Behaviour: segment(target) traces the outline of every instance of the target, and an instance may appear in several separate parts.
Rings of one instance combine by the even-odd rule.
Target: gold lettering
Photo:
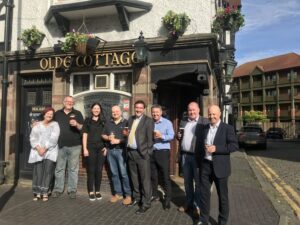
[[[130,62],[130,56],[129,58],[130,53],[128,52],[123,52],[120,56],[120,61],[122,65],[128,65]]]
[[[106,66],[110,65],[108,63],[109,56],[113,55],[111,54],[113,53],[106,53],[105,56],[105,66]]]
[[[102,56],[104,55],[101,54],[95,54],[95,67],[98,67],[99,65],[99,56],[103,55]]]
[[[76,59],[76,65],[79,67],[84,67],[83,63],[82,65],[82,59],[81,61],[79,60],[83,57],[81,56],[77,56]]]
[[[120,65],[119,59],[117,54],[116,51],[113,55],[113,57],[111,63],[113,66],[115,64]]]
[[[84,64],[86,67],[90,67],[92,65],[93,61],[92,56],[90,55],[86,55],[88,56],[84,56]]]
[[[63,61],[61,57],[55,57],[55,67],[56,69],[61,67],[63,62]]]
[[[63,65],[66,69],[70,68],[71,64],[71,56],[66,56],[63,61]]]
[[[136,53],[134,51],[131,56],[131,65],[133,61],[133,63],[137,63],[136,59],[135,55],[136,57]]]
[[[52,58],[49,58],[49,68],[47,69],[55,69],[54,65],[52,65]]]
[[[49,63],[47,59],[46,58],[42,58],[40,61],[40,68],[43,70],[47,70],[49,65]]]

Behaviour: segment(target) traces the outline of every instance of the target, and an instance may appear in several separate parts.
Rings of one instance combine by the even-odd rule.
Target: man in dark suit
[[[153,120],[145,115],[144,116],[146,105],[143,101],[139,100],[134,103],[135,111],[135,115],[129,118],[128,123],[128,127],[130,131],[128,137],[127,151],[128,155],[128,163],[130,175],[133,187],[133,197],[132,206],[136,205],[140,203],[140,208],[136,212],[136,214],[143,214],[150,208],[151,204],[152,189],[151,182],[150,157],[153,151],[153,138],[154,124]]]
[[[197,137],[195,134],[196,128],[198,124],[208,124],[209,122],[207,118],[200,116],[200,108],[197,102],[190,102],[188,106],[187,117],[182,119],[180,123],[180,128],[181,132],[178,133],[177,137],[180,142],[180,159],[183,173],[185,189],[186,199],[186,204],[177,209],[181,212],[193,212],[195,217],[199,218],[200,204],[200,198],[199,200],[200,192],[199,175],[194,153],[195,153],[195,148],[197,141]]]
[[[228,185],[228,178],[231,172],[230,161],[230,153],[238,150],[239,148],[237,139],[233,127],[227,124],[221,122],[220,118],[221,114],[220,108],[216,105],[211,105],[208,109],[208,117],[211,124],[205,125],[199,125],[196,130],[196,134],[198,137],[196,157],[200,170],[200,219],[197,225],[208,225],[210,206],[210,198],[211,194],[210,190],[213,182],[214,182],[217,190],[219,202],[219,210],[218,225],[226,225],[228,220],[229,212]]]

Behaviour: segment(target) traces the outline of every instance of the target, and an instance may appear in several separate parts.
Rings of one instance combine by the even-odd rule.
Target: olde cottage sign
[[[91,55],[79,56],[67,56],[63,57],[59,56],[46,58],[42,58],[40,61],[40,68],[43,70],[53,70],[61,68],[68,69],[73,66],[80,68],[89,67],[93,67],[96,69],[102,67],[122,66],[131,65],[135,60],[135,52],[110,52],[104,53]]]

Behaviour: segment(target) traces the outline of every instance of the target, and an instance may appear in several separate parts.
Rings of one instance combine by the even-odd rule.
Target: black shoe
[[[76,192],[74,191],[72,191],[68,193],[69,197],[72,199],[76,199]]]
[[[164,205],[164,210],[166,210],[166,211],[170,209],[171,207],[171,205],[169,201],[166,201]]]
[[[102,194],[101,196],[100,192],[96,192],[95,196],[97,200],[101,200],[102,198]]]
[[[133,206],[139,205],[139,201],[135,200],[133,200],[130,204],[126,205],[130,207]]]
[[[96,199],[95,194],[94,193],[90,193],[89,196],[89,200],[91,201],[95,201]]]
[[[54,191],[56,192],[52,192],[51,197],[56,198],[57,198],[62,194],[60,192]]]
[[[159,201],[159,197],[157,196],[151,196],[150,202],[151,201],[152,202]]]
[[[141,206],[135,213],[141,215],[139,214],[144,214],[150,207]]]

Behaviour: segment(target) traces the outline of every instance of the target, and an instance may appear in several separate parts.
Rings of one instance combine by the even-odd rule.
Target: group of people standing
[[[44,119],[34,125],[30,137],[31,148],[29,163],[33,163],[33,192],[35,201],[41,199],[47,202],[54,170],[54,186],[52,192],[52,197],[58,197],[64,192],[66,169],[68,178],[67,185],[67,192],[70,198],[76,198],[79,164],[79,157],[83,148],[83,155],[86,161],[88,194],[91,201],[102,198],[100,191],[103,166],[107,157],[110,170],[113,190],[113,195],[110,200],[113,203],[121,201],[126,206],[139,206],[135,214],[144,214],[151,206],[151,202],[160,199],[158,189],[159,177],[162,178],[164,192],[163,201],[163,209],[168,210],[171,206],[172,192],[170,174],[170,141],[174,139],[175,135],[171,121],[162,117],[163,111],[161,105],[152,105],[151,110],[151,118],[145,115],[146,105],[143,101],[139,100],[134,103],[134,115],[127,120],[123,118],[121,108],[116,105],[111,108],[111,119],[106,121],[103,117],[101,104],[95,102],[91,107],[91,116],[84,120],[82,114],[73,108],[75,100],[70,95],[64,98],[64,107],[56,112],[50,106],[42,112]],[[208,224],[210,195],[210,189],[213,181],[216,185],[219,198],[220,211],[219,224],[223,225],[227,222],[229,211],[227,182],[230,174],[230,153],[237,150],[238,146],[234,131],[232,127],[221,122],[220,117],[221,113],[219,107],[214,105],[208,107],[208,119],[201,117],[199,105],[195,102],[191,102],[188,106],[188,118],[181,121],[179,131],[176,136],[180,143],[180,158],[184,180],[186,196],[186,204],[178,209],[182,212],[193,211],[199,216],[199,224]]]

